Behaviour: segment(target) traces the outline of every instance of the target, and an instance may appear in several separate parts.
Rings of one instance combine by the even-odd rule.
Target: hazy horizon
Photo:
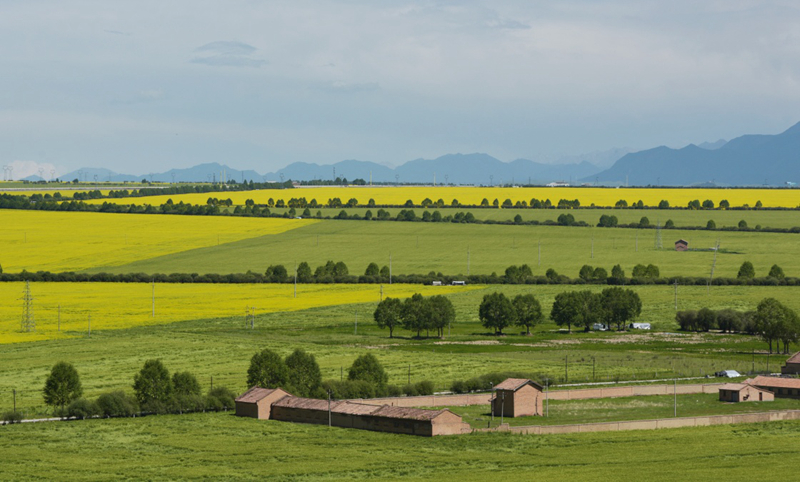
[[[103,167],[117,172],[137,174],[214,162],[264,173],[297,161],[329,164],[350,158],[395,166],[413,159],[438,157],[447,153],[486,153],[506,162],[520,158],[551,162],[563,157],[618,148],[645,149],[663,145],[678,147],[748,134],[776,134],[796,123],[800,102],[800,66],[795,62],[800,38],[800,9],[789,1],[686,2],[572,1],[535,5],[522,1],[411,1],[382,4],[354,0],[280,3],[219,2],[4,2],[0,7],[3,75],[0,79],[0,164],[15,166],[14,178],[24,177],[22,170],[55,169],[61,174],[83,167]]]

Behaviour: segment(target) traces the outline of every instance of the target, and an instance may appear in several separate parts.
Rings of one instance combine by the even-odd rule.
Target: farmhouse
[[[785,365],[781,369],[781,374],[800,374],[800,352],[796,353],[787,360]]]
[[[688,245],[689,245],[688,241],[681,239],[679,239],[679,240],[675,242],[675,250],[678,251],[688,251]]]
[[[800,379],[796,378],[789,378],[765,376],[758,376],[754,378],[746,380],[742,383],[748,384],[773,392],[775,397],[780,398],[800,398]]]
[[[719,387],[719,400],[726,402],[769,401],[774,401],[774,395],[772,392],[750,385],[742,383],[728,383]]]
[[[260,419],[270,419],[271,407],[273,403],[291,394],[279,388],[275,389],[267,389],[259,387],[253,387],[240,396],[235,401],[235,412],[237,416],[242,416]]]
[[[510,417],[531,416],[539,416],[543,415],[543,387],[535,382],[528,379],[521,379],[509,378],[494,387],[495,393],[492,401],[494,413]]]
[[[425,436],[451,435],[471,432],[469,424],[463,422],[461,417],[446,409],[434,410],[394,407],[386,405],[372,405],[348,401],[333,401],[295,397],[280,389],[269,390],[254,387],[236,400],[236,415],[298,423],[323,424],[340,427],[385,432]]]

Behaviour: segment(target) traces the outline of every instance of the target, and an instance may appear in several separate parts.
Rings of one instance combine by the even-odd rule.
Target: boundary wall
[[[710,384],[678,384],[677,387],[671,384],[661,385],[646,385],[615,387],[604,387],[569,390],[550,390],[547,396],[550,400],[575,400],[660,395],[671,395],[675,392],[679,394],[715,393],[723,383],[714,383]],[[442,407],[453,406],[486,405],[490,404],[491,393],[473,393],[469,394],[443,395],[377,398],[373,399],[358,399],[358,403],[374,405],[387,405],[399,407]]]
[[[770,422],[777,421],[800,420],[800,410],[776,411],[723,415],[627,421],[566,425],[540,426],[520,426],[510,427],[506,424],[495,429],[476,429],[475,432],[490,431],[504,431],[522,434],[534,434],[538,435],[616,431],[645,430],[650,430],[670,428],[694,427],[733,424]]]

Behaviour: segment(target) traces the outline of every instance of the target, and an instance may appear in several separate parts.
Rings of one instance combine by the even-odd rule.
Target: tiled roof
[[[408,408],[384,405],[370,415],[381,417],[418,420],[431,420],[445,412],[450,412],[446,409],[436,410],[427,410],[415,408]]]
[[[796,353],[788,359],[786,363],[800,363],[800,352]]]
[[[236,399],[237,402],[255,403],[261,400],[276,391],[276,389],[268,389],[255,386],[251,388],[243,394]]]
[[[753,379],[747,379],[742,383],[753,385],[760,387],[773,388],[783,388],[800,389],[800,379],[796,378],[768,377],[769,376],[758,376]]]
[[[285,397],[273,404],[273,406],[295,408],[313,410],[321,410],[328,411],[328,400],[303,398],[299,397]],[[330,406],[332,410],[339,405],[347,402],[339,401],[331,401]]]
[[[515,391],[527,384],[531,384],[540,390],[543,388],[540,385],[528,379],[509,378],[494,387],[495,389],[500,390],[508,390]]]
[[[751,385],[740,383],[727,383],[725,384],[720,386],[718,390],[739,391]]]

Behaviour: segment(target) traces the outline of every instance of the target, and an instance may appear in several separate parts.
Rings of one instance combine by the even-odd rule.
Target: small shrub
[[[114,391],[100,395],[97,400],[97,405],[101,414],[106,417],[128,417],[133,416],[137,413],[139,409],[137,401],[133,398],[120,391]]]
[[[23,419],[22,413],[15,411],[8,411],[2,414],[2,421],[7,424],[20,423]]]
[[[101,414],[98,404],[94,401],[88,400],[84,398],[78,398],[70,403],[66,410],[66,416],[79,419],[84,419],[93,417]]]
[[[235,408],[235,395],[232,391],[225,387],[216,387],[208,392],[207,397],[207,405],[209,409],[216,410],[230,410]]]

